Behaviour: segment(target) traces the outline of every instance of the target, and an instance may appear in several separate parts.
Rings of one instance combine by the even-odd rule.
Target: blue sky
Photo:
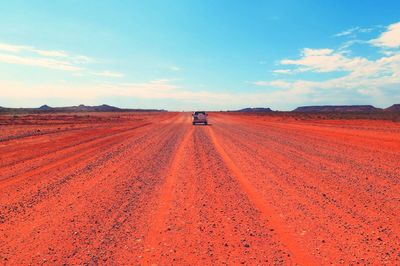
[[[0,106],[25,107],[46,104],[56,106],[105,103],[121,107],[144,108],[163,108],[171,110],[189,110],[196,109],[219,110],[253,107],[268,107],[281,110],[290,110],[301,105],[334,104],[372,104],[383,108],[400,101],[400,1],[165,1],[14,1],[2,2],[0,14]]]

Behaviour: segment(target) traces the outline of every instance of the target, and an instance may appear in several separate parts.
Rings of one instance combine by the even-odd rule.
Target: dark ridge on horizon
[[[331,105],[309,106],[304,106],[298,107],[291,112],[297,112],[310,113],[314,112],[317,113],[326,112],[330,112],[347,113],[358,112],[363,113],[386,112],[400,112],[400,104],[393,104],[392,106],[385,108],[379,108],[375,107],[372,105]]]
[[[284,112],[288,113],[292,112],[299,113],[325,113],[329,112],[336,113],[349,113],[358,112],[363,113],[386,112],[400,112],[400,104],[393,104],[392,106],[385,108],[378,108],[371,105],[319,105],[301,106],[291,111],[286,111],[272,110],[267,107],[260,107],[252,108],[254,107],[245,108],[237,110],[231,110],[227,112],[243,112],[247,113],[256,112],[260,113],[279,112]]]
[[[294,112],[372,112],[381,111],[382,109],[374,107],[375,106],[369,105],[323,105],[319,106],[305,106],[297,107],[297,108],[292,111]]]
[[[52,113],[85,112],[164,112],[167,110],[159,109],[134,109],[120,108],[104,104],[96,106],[89,106],[82,104],[75,106],[56,107],[52,107],[46,104],[45,104],[37,108],[16,108],[0,107],[0,113]]]
[[[385,109],[385,111],[394,112],[400,112],[400,104],[393,104],[393,105]]]
[[[232,112],[257,112],[261,113],[266,112],[273,112],[270,108],[266,107],[267,108],[263,107],[257,107],[253,108],[249,107],[250,108],[244,108],[239,110],[229,111]]]

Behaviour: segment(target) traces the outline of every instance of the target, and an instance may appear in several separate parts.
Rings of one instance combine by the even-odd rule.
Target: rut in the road
[[[208,132],[213,143],[216,149],[219,153],[221,157],[224,161],[233,174],[237,179],[243,189],[248,196],[251,201],[262,214],[263,217],[267,222],[270,225],[276,230],[279,236],[280,241],[289,248],[293,257],[294,257],[295,262],[308,265],[312,265],[316,263],[308,254],[306,250],[299,245],[296,240],[293,236],[283,225],[283,220],[279,218],[277,214],[260,198],[259,193],[255,187],[254,187],[240,170],[234,163],[226,152],[222,147],[212,129],[210,128]]]
[[[193,129],[194,128],[190,128],[185,134],[182,141],[174,154],[174,156],[165,179],[161,194],[158,201],[160,205],[156,209],[154,219],[151,223],[151,226],[147,234],[145,244],[146,251],[143,257],[143,261],[149,261],[148,255],[151,255],[151,251],[152,253],[158,245],[161,231],[165,230],[165,222],[171,202],[173,195],[173,189],[176,183],[177,173],[182,166],[185,162],[183,159],[183,153],[186,146],[189,141],[192,141]]]

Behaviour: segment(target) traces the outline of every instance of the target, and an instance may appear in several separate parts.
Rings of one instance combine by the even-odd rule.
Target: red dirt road
[[[296,120],[291,118],[217,113],[210,115],[210,126],[192,126],[188,113],[161,113],[157,114],[105,114],[68,116],[64,115],[13,117],[0,117],[0,264],[9,265],[40,264],[58,265],[65,264],[163,264],[297,264],[302,265],[341,264],[400,264],[400,124],[387,121],[347,120]]]

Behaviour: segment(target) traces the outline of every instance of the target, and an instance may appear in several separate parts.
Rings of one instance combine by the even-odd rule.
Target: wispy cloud
[[[365,58],[357,57],[349,58],[342,54],[331,49],[316,49],[304,48],[301,53],[301,57],[298,59],[285,59],[280,61],[280,64],[285,65],[295,65],[300,67],[296,70],[299,72],[313,71],[318,72],[346,71],[350,71],[359,66],[367,63],[367,60]]]
[[[65,57],[72,56],[67,53],[67,52],[60,50],[48,50],[38,49],[34,47],[26,45],[19,45],[3,43],[0,43],[0,50],[3,51],[16,53],[23,52],[23,51],[30,52],[34,54],[40,55],[48,57]]]
[[[278,88],[290,88],[292,84],[289,82],[282,80],[276,80],[272,81],[259,81],[253,82],[254,85],[267,87]]]
[[[74,76],[89,74],[99,75],[107,77],[122,77],[124,74],[106,70],[101,72],[93,72],[88,69],[87,64],[95,63],[98,61],[93,58],[85,55],[76,54],[60,50],[49,50],[37,48],[29,45],[19,45],[0,42],[0,62],[10,64],[24,65],[71,72],[75,72]]]
[[[358,27],[355,27],[348,29],[338,33],[333,36],[338,37],[339,37],[351,35],[352,34],[360,28]]]
[[[47,50],[43,50],[33,49],[35,50],[30,50],[34,52],[35,52],[40,55],[50,57],[65,57],[63,58],[70,56],[64,51],[59,51]]]
[[[14,52],[19,52],[25,50],[30,50],[33,48],[29,46],[17,45],[10,44],[4,43],[0,43],[0,49],[1,51]]]
[[[98,72],[93,72],[93,75],[108,77],[119,78],[124,76],[124,74],[122,73],[116,72],[105,70],[106,71]]]
[[[0,62],[12,64],[26,65],[31,66],[41,67],[51,69],[61,70],[68,71],[79,71],[83,70],[83,68],[72,64],[67,61],[63,61],[46,58],[36,57],[31,57],[23,56],[8,54],[1,54],[0,52]]]
[[[332,36],[336,37],[353,36],[354,36],[358,33],[367,33],[371,32],[378,27],[380,26],[378,25],[379,26],[365,27],[358,27],[360,26],[350,28],[350,29],[345,30],[334,35]]]
[[[289,74],[293,72],[289,69],[276,69],[278,70],[273,70],[273,73],[280,74]]]
[[[71,60],[76,63],[84,64],[89,63],[95,63],[98,61],[94,59],[94,58],[82,55],[76,55],[72,57]]]
[[[351,52],[350,48],[355,45],[358,44],[367,44],[370,42],[368,41],[357,39],[350,39],[352,40],[348,40],[344,42],[343,42],[337,50],[339,52],[342,54],[351,53]]]

